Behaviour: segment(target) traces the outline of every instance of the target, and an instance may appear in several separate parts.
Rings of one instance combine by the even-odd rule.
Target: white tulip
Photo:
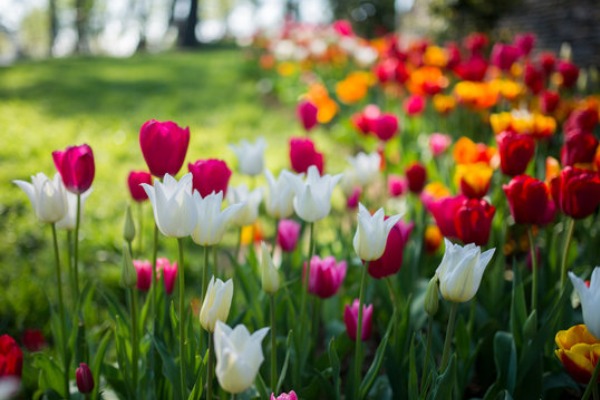
[[[225,282],[219,279],[215,280],[214,275],[210,281],[203,301],[199,317],[201,325],[205,330],[212,333],[215,329],[216,322],[219,321],[225,322],[229,314],[233,296],[233,281],[230,279]]]
[[[242,204],[241,210],[236,214],[232,221],[234,225],[241,227],[253,224],[258,219],[259,207],[262,200],[262,188],[258,188],[250,192],[248,188],[245,184],[235,187],[230,187],[227,193],[227,197],[230,204]]]
[[[61,220],[67,214],[67,202],[66,191],[62,182],[59,174],[55,174],[54,179],[50,180],[44,173],[39,173],[31,177],[32,183],[19,180],[12,181],[26,193],[34,209],[36,216],[41,222],[54,223]]]
[[[600,340],[600,314],[598,311],[600,308],[600,267],[595,267],[592,273],[589,287],[587,287],[584,281],[571,272],[569,272],[570,279],[580,298],[584,323],[589,331],[598,339]]]
[[[361,152],[354,157],[348,157],[348,161],[352,166],[355,173],[355,178],[359,184],[363,187],[373,182],[380,175],[381,157],[377,152],[368,154]]]
[[[288,170],[283,170],[280,174],[277,181],[269,170],[265,170],[265,174],[269,187],[269,195],[266,201],[266,211],[271,216],[278,219],[284,219],[290,217],[294,211],[293,207],[294,191],[289,179],[285,179],[285,174],[291,174]]]
[[[220,321],[217,321],[214,334],[214,346],[216,358],[216,375],[220,385],[227,392],[236,394],[242,392],[250,387],[253,383],[264,358],[262,350],[261,343],[268,332],[269,328],[262,328],[251,335],[244,325],[238,325],[233,329]]]
[[[191,234],[192,239],[196,244],[203,245],[214,245],[220,243],[227,228],[236,215],[241,211],[243,204],[233,204],[222,211],[223,192],[214,193],[202,198],[198,192],[194,190],[193,199],[197,216],[197,224]]]
[[[77,201],[77,194],[67,191],[65,187],[67,202],[67,212],[61,220],[57,222],[56,227],[59,229],[70,230],[74,230],[76,227]],[[80,222],[83,217],[84,213],[83,212],[85,201],[89,197],[93,190],[92,187],[85,192],[81,194],[80,199]]]
[[[279,289],[280,283],[279,273],[277,268],[276,268],[272,259],[271,254],[264,242],[261,242],[261,277],[262,287],[265,292],[269,294],[273,294]]]
[[[442,260],[436,271],[439,282],[440,291],[445,300],[456,302],[465,302],[471,300],[476,293],[480,285],[483,274],[495,251],[495,248],[486,251],[481,254],[481,248],[472,243],[465,246],[454,244],[445,238],[445,252]]]
[[[389,233],[394,225],[401,219],[402,215],[398,214],[385,219],[385,216],[383,208],[378,209],[373,215],[359,202],[358,225],[353,241],[353,246],[355,251],[360,258],[365,261],[371,261],[380,258],[384,253]]]
[[[197,214],[192,197],[192,174],[188,173],[181,178],[179,182],[169,174],[165,174],[162,184],[158,179],[154,181],[154,186],[145,183],[141,184],[148,196],[152,204],[156,223],[159,229],[165,236],[172,237],[184,237],[190,235],[194,229],[197,221]]]
[[[267,145],[264,138],[260,137],[256,141],[255,143],[250,143],[244,139],[237,145],[229,145],[236,155],[240,172],[247,175],[254,176],[261,174],[264,168],[264,151]]]
[[[334,176],[328,175],[320,176],[317,166],[311,165],[308,169],[306,180],[299,176],[285,171],[282,172],[282,176],[287,180],[293,188],[295,195],[293,202],[295,213],[305,221],[311,223],[322,219],[330,213],[331,207],[331,197],[334,188],[341,178],[342,173]]]

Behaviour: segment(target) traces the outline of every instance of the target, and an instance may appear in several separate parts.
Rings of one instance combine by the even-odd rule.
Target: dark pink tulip
[[[316,105],[309,101],[305,100],[299,103],[297,107],[296,113],[303,127],[307,132],[313,129],[318,123],[317,117],[318,109]]]
[[[574,64],[568,61],[561,60],[558,64],[557,70],[562,78],[561,87],[570,88],[574,86],[578,79],[579,75],[579,68]]]
[[[23,345],[28,351],[32,352],[36,352],[41,350],[48,345],[47,344],[44,336],[42,332],[38,329],[26,329],[23,333],[22,337],[22,341]]]
[[[142,202],[148,199],[146,192],[141,185],[143,183],[150,185],[152,185],[152,176],[149,172],[145,171],[132,171],[129,173],[127,182],[132,199],[137,202]]]
[[[486,34],[479,32],[475,32],[470,34],[464,39],[463,44],[466,48],[470,51],[471,55],[480,55],[483,51],[485,47],[489,44],[489,40]]]
[[[426,103],[424,97],[420,95],[414,95],[414,94],[405,100],[404,105],[404,109],[405,113],[409,116],[416,116],[420,114],[424,111]]]
[[[388,176],[388,193],[393,197],[398,197],[405,193],[408,188],[408,184],[407,179],[398,175],[392,175],[394,174]]]
[[[166,293],[169,295],[173,292],[178,271],[178,266],[177,262],[170,263],[167,258],[157,258],[157,275],[162,276]]]
[[[447,197],[429,202],[427,208],[432,215],[442,235],[447,238],[456,238],[458,237],[454,221],[454,217],[457,211],[467,199],[464,195],[460,195],[452,197]]]
[[[541,92],[544,88],[545,84],[545,78],[543,70],[536,68],[532,63],[528,63],[525,65],[524,76],[524,82],[525,84],[533,94],[537,94]]]
[[[293,170],[298,173],[306,173],[308,169],[311,165],[315,165],[321,174],[323,173],[324,160],[323,159],[323,154],[317,151],[313,141],[307,138],[291,138],[290,141],[290,153],[289,151],[291,166]]]
[[[541,111],[545,114],[551,114],[557,109],[560,102],[560,97],[558,93],[550,90],[544,90],[540,95],[540,105]]]
[[[399,128],[398,118],[394,114],[388,113],[383,113],[376,118],[372,120],[371,131],[382,141],[387,141],[394,137],[397,133]]]
[[[137,275],[136,288],[142,292],[146,292],[150,289],[152,282],[152,265],[150,261],[144,260],[133,260],[133,264],[135,268]]]
[[[91,393],[94,388],[94,379],[91,371],[89,367],[86,363],[80,363],[79,367],[76,370],[76,382],[78,389],[80,393],[85,394]]]
[[[533,33],[524,33],[522,34],[517,34],[514,39],[514,45],[520,52],[521,56],[528,56],[531,52],[535,46],[536,38]]]
[[[354,34],[352,24],[349,20],[341,19],[342,20],[337,20],[333,22],[332,26],[335,32],[339,34],[341,36],[353,36]]]
[[[355,299],[352,304],[352,306],[346,305],[344,312],[344,320],[349,338],[354,341],[356,340],[358,325],[359,299]],[[373,306],[363,304],[362,325],[361,340],[364,341],[370,338],[372,330],[372,320]]]
[[[323,299],[328,298],[336,294],[340,287],[346,275],[347,265],[345,261],[341,261],[338,263],[334,257],[330,256],[323,259],[316,255],[311,258],[310,269],[309,284],[308,288],[309,292]],[[304,273],[306,270],[306,264],[304,267]]]
[[[362,189],[359,187],[355,187],[350,195],[347,199],[346,204],[347,208],[353,210],[357,208],[360,200],[360,197],[362,193]]]
[[[513,64],[518,60],[521,55],[520,51],[516,46],[499,43],[496,43],[492,49],[491,58],[491,63],[497,67],[504,71],[509,71]]]
[[[142,153],[145,160],[152,175],[161,178],[167,173],[174,176],[179,172],[184,162],[188,147],[190,136],[190,132],[188,127],[184,128],[179,127],[176,123],[169,121],[161,122],[153,119],[144,123],[140,130],[139,140]]]
[[[293,220],[287,219],[283,219],[279,221],[277,235],[277,242],[284,252],[291,252],[295,250],[300,235],[301,225],[297,222]]]
[[[228,166],[223,160],[215,159],[209,159],[205,160],[197,160],[196,162],[188,164],[188,170],[192,173],[193,179],[193,190],[197,190],[202,197],[205,197],[209,195],[213,192],[217,193],[222,191],[224,198],[227,193],[228,184],[232,173]]]
[[[568,117],[563,126],[563,132],[569,132],[576,129],[587,132],[591,132],[595,129],[599,122],[599,118],[598,111],[593,107],[589,107],[581,109],[577,109],[570,113]]]
[[[408,183],[408,187],[411,192],[416,194],[420,193],[423,189],[425,185],[427,178],[427,172],[425,168],[421,163],[415,162],[408,167],[405,172]]]
[[[395,224],[389,233],[383,255],[379,259],[369,262],[368,267],[368,272],[374,279],[380,279],[394,274],[398,272],[402,266],[404,249],[409,239],[410,234],[414,226],[414,223],[407,223],[400,221]]]
[[[55,166],[58,171],[67,190],[76,194],[80,194],[86,191],[91,187],[95,174],[95,166],[93,153],[91,147],[86,144],[78,146],[72,146],[68,147],[63,151],[54,151],[52,154]]]
[[[539,62],[546,75],[547,76],[548,76],[554,71],[556,64],[556,58],[553,52],[542,52],[539,56]]]
[[[463,80],[478,81],[482,81],[486,74],[488,67],[488,63],[483,57],[479,56],[475,56],[469,59],[458,63],[453,69],[454,73]]]

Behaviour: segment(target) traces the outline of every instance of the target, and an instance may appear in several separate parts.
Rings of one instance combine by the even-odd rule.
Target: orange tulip
[[[592,376],[594,369],[600,358],[600,341],[595,338],[583,323],[572,327],[567,330],[562,330],[557,333],[555,337],[555,341],[558,347],[555,351],[555,353],[569,374],[577,381],[585,384],[589,382]],[[598,380],[600,383],[600,376]]]
[[[453,155],[454,159],[457,164],[470,164],[478,162],[484,162],[490,164],[493,158],[496,154],[496,149],[488,146],[482,143],[476,143],[466,137],[462,137],[454,144]]]
[[[497,88],[490,84],[485,82],[461,81],[456,84],[454,88],[454,94],[460,104],[464,104],[466,107],[477,110],[484,110],[494,106],[497,102],[499,95]]]
[[[455,173],[455,183],[456,185],[464,195],[470,198],[483,198],[489,189],[491,179],[493,174],[493,170],[486,162],[478,162],[471,164],[458,164]]]
[[[344,79],[336,84],[336,93],[340,101],[346,104],[353,104],[363,99],[366,95],[373,80],[371,74],[364,72],[352,72]]]
[[[450,113],[456,106],[456,100],[452,96],[441,94],[436,94],[433,98],[433,105],[437,112],[443,115]]]

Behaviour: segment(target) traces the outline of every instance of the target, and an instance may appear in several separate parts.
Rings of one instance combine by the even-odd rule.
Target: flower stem
[[[276,332],[275,328],[276,324],[276,314],[275,299],[274,294],[270,294],[271,320],[271,329],[270,333],[271,337],[271,389],[274,393],[276,391],[277,379],[277,363]]]
[[[177,238],[178,243],[179,257],[178,275],[179,277],[179,310],[180,314],[179,329],[179,342],[180,364],[180,386],[182,398],[187,398],[186,392],[185,375],[186,371],[185,366],[185,321],[186,317],[185,306],[185,290],[184,269],[183,246],[183,238]]]
[[[537,256],[535,248],[533,232],[531,225],[528,229],[529,242],[530,248],[530,252],[532,267],[532,283],[531,300],[531,304],[532,312],[537,310],[538,302],[538,273],[539,275],[538,267]]]
[[[201,302],[203,302],[208,282],[209,270],[209,246],[205,245],[203,250],[204,256],[204,267],[202,273],[200,296]]]
[[[594,400],[598,400],[598,376],[600,372],[600,360],[596,360],[597,362],[595,367],[591,378],[581,399],[584,400],[588,400],[593,391],[593,396]]]
[[[69,362],[67,352],[67,343],[66,336],[67,332],[66,327],[66,322],[64,308],[64,304],[62,288],[62,281],[60,263],[58,243],[55,223],[51,224],[53,238],[53,242],[55,257],[55,261],[57,280],[57,285],[59,305],[59,315],[60,319],[61,333],[64,368],[64,382],[65,396],[70,399],[69,384]]]
[[[431,351],[433,331],[433,317],[428,315],[428,324],[427,335],[426,350],[421,377],[420,395],[423,395],[423,390],[429,374],[427,369]]]
[[[210,331],[208,334],[208,350],[209,354],[208,354],[207,377],[207,395],[206,400],[213,400],[213,380],[214,364],[213,335]]]
[[[304,273],[303,282],[304,289],[302,290],[301,305],[301,320],[299,321],[303,321],[306,313],[306,305],[311,265],[311,260],[313,255],[314,247],[314,223],[309,223],[309,250],[308,257],[306,265],[306,269]]]
[[[130,288],[131,306],[131,318],[132,340],[132,377],[134,390],[134,394],[137,398],[138,369],[139,349],[138,328],[137,315],[138,307],[137,292],[135,288]]]
[[[138,255],[141,256],[143,249],[143,203],[139,202],[137,206],[138,208],[138,226],[139,230],[138,235]]]
[[[354,381],[355,389],[354,391],[356,400],[360,398],[359,390],[360,386],[362,365],[361,358],[362,331],[363,323],[363,310],[364,294],[367,276],[368,262],[365,262],[363,268],[359,292],[359,303],[357,327],[355,342],[355,356],[354,360],[355,364],[355,377]]]
[[[79,309],[80,293],[79,287],[78,268],[78,245],[79,239],[80,219],[81,195],[77,194],[76,216],[76,220],[74,240],[74,244],[73,249],[74,249],[73,258],[74,282],[76,309]]]
[[[445,341],[444,345],[443,354],[440,366],[440,373],[443,373],[447,365],[449,360],[451,347],[451,343],[453,338],[454,330],[456,319],[459,303],[452,302],[448,322]]]
[[[567,217],[568,219],[567,224],[567,228],[564,241],[564,246],[562,255],[561,266],[561,280],[560,278],[561,293],[564,291],[566,283],[567,269],[567,261],[569,249],[573,234],[575,221],[573,218]]]

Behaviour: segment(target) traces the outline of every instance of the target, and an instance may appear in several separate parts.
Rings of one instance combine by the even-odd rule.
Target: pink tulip
[[[492,49],[491,58],[491,63],[503,71],[509,71],[513,64],[518,60],[521,55],[521,52],[516,46],[499,43],[496,43]]]
[[[445,152],[452,143],[452,139],[449,135],[441,133],[432,133],[429,138],[429,148],[433,156],[436,157],[440,155]]]
[[[346,201],[346,205],[348,209],[353,210],[357,208],[359,203],[362,192],[362,189],[359,187],[355,187],[350,195],[347,199]]]
[[[232,174],[232,172],[224,161],[217,159],[209,159],[205,160],[198,160],[194,163],[188,164],[188,170],[193,174],[193,190],[197,190],[203,198],[209,195],[213,192],[217,193],[222,191],[224,197],[226,197],[229,180]]]
[[[399,128],[398,118],[394,114],[388,113],[383,113],[376,118],[372,120],[371,126],[371,130],[380,140],[385,142],[389,140],[394,137],[397,133]]]
[[[140,130],[139,140],[142,153],[145,160],[152,175],[161,178],[167,173],[174,176],[179,172],[183,164],[188,148],[190,136],[189,128],[182,128],[172,121],[161,122],[153,119],[144,123]]]
[[[310,293],[314,294],[323,299],[328,298],[336,294],[340,287],[346,275],[347,265],[345,261],[336,262],[336,260],[332,255],[323,259],[316,255],[311,258],[310,269],[309,284],[308,289]],[[306,264],[304,269],[306,272]]]
[[[296,247],[300,235],[301,225],[297,222],[293,220],[287,219],[283,219],[279,221],[278,227],[277,238],[277,242],[284,252],[292,252]]]
[[[76,382],[78,389],[80,393],[85,394],[91,393],[95,386],[93,376],[91,371],[89,367],[86,363],[80,363],[79,367],[76,370]]]
[[[355,299],[351,306],[346,305],[344,312],[344,320],[347,332],[351,340],[355,341],[357,332],[358,322],[359,300]],[[364,341],[370,338],[372,330],[372,321],[373,305],[367,305],[369,306],[363,304],[362,325],[361,340]]]
[[[408,183],[405,178],[398,175],[392,174],[388,176],[388,193],[393,197],[398,197],[405,193],[408,188]]]
[[[144,260],[133,260],[133,264],[135,268],[137,274],[137,278],[136,285],[137,289],[143,292],[147,292],[150,288],[152,283],[152,265],[150,261]]]
[[[165,290],[168,296],[173,292],[178,271],[178,265],[176,261],[171,264],[167,258],[157,258],[157,275],[162,275],[164,283]]]
[[[298,400],[298,398],[295,392],[293,390],[288,393],[282,393],[277,397],[276,398],[273,392],[271,395],[270,400]]]
[[[95,166],[93,153],[91,147],[86,144],[78,146],[69,146],[63,151],[54,151],[52,154],[55,166],[61,176],[63,183],[68,191],[77,194],[83,193],[91,187],[95,174]]]
[[[513,42],[515,47],[517,48],[522,56],[528,56],[531,52],[535,45],[536,40],[536,36],[532,33],[524,33],[522,34],[517,34],[515,37]]]
[[[302,124],[304,128],[307,132],[313,129],[318,123],[317,117],[318,109],[315,104],[309,101],[305,100],[300,102],[297,107],[296,112],[297,116]]]
[[[458,210],[467,199],[464,195],[460,195],[452,197],[450,196],[444,198],[432,201],[428,203],[427,208],[432,215],[442,235],[447,238],[457,238],[458,236],[455,225],[454,218]]]
[[[571,62],[562,60],[564,61],[559,61],[557,69],[559,73],[562,78],[561,87],[568,88],[573,87],[576,83],[578,79],[579,75],[579,68]]]
[[[315,165],[321,175],[323,172],[323,154],[316,150],[314,142],[307,138],[290,138],[290,150],[289,155],[292,169],[298,173],[306,173],[308,169],[311,165]]]
[[[404,101],[404,110],[407,115],[412,117],[420,114],[424,111],[426,103],[424,97],[420,95],[412,95]]]
[[[145,183],[152,186],[152,176],[149,172],[143,171],[131,171],[129,175],[127,181],[130,193],[134,201],[138,202],[142,202],[148,199],[147,193],[140,184]]]

